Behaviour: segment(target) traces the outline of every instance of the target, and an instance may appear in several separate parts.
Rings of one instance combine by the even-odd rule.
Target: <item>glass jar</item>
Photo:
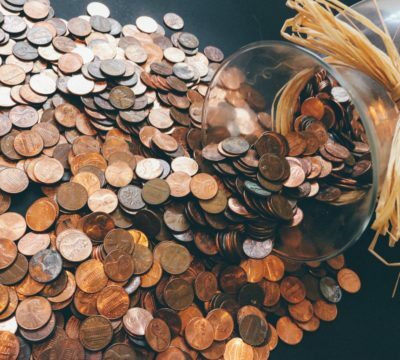
[[[370,150],[372,165],[371,184],[362,197],[345,205],[338,206],[308,198],[297,203],[305,215],[299,226],[290,227],[286,226],[280,228],[275,237],[274,252],[291,260],[304,261],[316,261],[325,260],[341,253],[352,244],[357,241],[368,225],[376,205],[378,189],[384,178],[389,157],[392,139],[399,115],[398,109],[382,85],[359,71],[343,66],[330,65],[317,55],[293,44],[273,41],[252,43],[241,49],[226,60],[217,71],[207,93],[203,109],[202,128],[202,136],[203,146],[219,142],[228,137],[237,136],[244,137],[252,146],[270,125],[274,130],[280,125],[272,122],[270,115],[276,113],[278,103],[283,90],[290,81],[306,74],[313,74],[324,71],[339,83],[341,88],[346,90],[355,109],[359,113],[367,138]],[[297,95],[293,97],[293,104],[297,103],[302,88],[300,85]],[[295,116],[296,106],[284,110]]]

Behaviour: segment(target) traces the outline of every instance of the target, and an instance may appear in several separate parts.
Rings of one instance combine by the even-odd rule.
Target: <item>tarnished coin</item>
[[[33,279],[41,283],[48,283],[56,279],[60,274],[62,270],[62,261],[61,257],[58,252],[50,249],[46,249],[38,252],[30,259],[29,264],[29,273]]]
[[[319,282],[321,294],[323,295],[325,299],[332,303],[339,303],[342,298],[342,293],[341,289],[339,285],[333,278],[329,277],[324,277],[320,279],[320,284]]]

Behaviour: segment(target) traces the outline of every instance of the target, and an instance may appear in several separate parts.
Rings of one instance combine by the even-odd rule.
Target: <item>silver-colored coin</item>
[[[329,277],[324,277],[320,279],[320,281],[319,285],[321,293],[324,297],[327,300],[332,303],[339,303],[342,298],[342,291],[338,283],[333,278]]]
[[[184,25],[184,20],[178,15],[174,13],[168,13],[164,15],[163,19],[166,26],[173,30],[179,30],[183,29]]]
[[[243,243],[243,250],[245,254],[246,255],[250,258],[257,259],[262,259],[266,257],[272,252],[273,246],[273,240],[269,239],[268,239],[264,241],[257,241],[250,239],[246,239]]]

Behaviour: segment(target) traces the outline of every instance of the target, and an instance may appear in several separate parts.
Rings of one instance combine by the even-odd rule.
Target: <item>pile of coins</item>
[[[280,340],[293,345],[301,342],[303,331],[316,331],[320,320],[331,322],[337,315],[336,303],[342,298],[342,289],[352,294],[360,290],[360,280],[354,272],[346,267],[342,255],[326,263],[294,264],[271,254],[278,227],[292,227],[298,225],[300,211],[295,199],[280,191],[284,186],[295,194],[306,190],[294,173],[308,174],[307,166],[316,167],[316,162],[300,156],[308,152],[296,136],[291,140],[273,132],[263,134],[253,149],[243,137],[229,137],[218,144],[201,149],[201,114],[208,85],[224,56],[218,48],[209,45],[199,52],[199,41],[195,35],[182,31],[185,21],[175,13],[164,15],[164,24],[173,32],[170,38],[165,36],[165,29],[152,18],[141,16],[132,24],[121,26],[105,5],[95,2],[89,4],[85,15],[66,21],[57,17],[47,0],[3,0],[0,5],[0,107],[0,357],[6,359],[119,359],[266,359]],[[21,194],[33,187],[39,188],[44,195],[28,206],[25,216],[9,210],[13,194]],[[350,166],[342,148],[327,141],[323,150],[357,171],[357,163]],[[312,120],[305,117],[297,125],[306,139],[315,139],[306,132],[322,133]],[[321,158],[319,177],[329,161],[320,148]],[[337,177],[336,188],[342,188],[346,181]],[[290,154],[293,148],[304,148],[299,154]],[[338,199],[330,197],[318,200],[334,202]]]

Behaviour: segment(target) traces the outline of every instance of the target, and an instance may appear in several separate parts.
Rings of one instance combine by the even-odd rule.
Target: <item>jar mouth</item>
[[[380,150],[376,140],[377,135],[374,127],[372,123],[364,119],[370,119],[370,115],[366,110],[365,101],[358,96],[356,88],[358,84],[353,84],[343,76],[339,69],[347,68],[343,66],[338,67],[327,63],[318,55],[306,49],[294,44],[282,41],[257,41],[249,44],[241,48],[235,53],[229,56],[221,65],[215,74],[211,82],[205,97],[206,103],[213,89],[218,84],[219,75],[236,60],[245,54],[260,49],[267,49],[285,48],[294,50],[303,55],[309,58],[314,67],[323,69],[339,83],[341,87],[345,88],[349,94],[355,108],[359,114],[366,133],[370,149],[372,164],[372,181],[370,190],[369,201],[365,206],[368,209],[363,220],[362,224],[343,246],[337,248],[330,254],[324,254],[320,256],[313,256],[312,258],[294,257],[274,249],[277,254],[283,257],[291,260],[304,262],[311,261],[322,261],[336,256],[344,251],[358,240],[364,232],[369,224],[376,205],[379,185],[379,169]],[[204,106],[202,114],[203,122],[207,115],[207,106]],[[203,145],[205,145],[206,137],[204,130],[202,135]]]

